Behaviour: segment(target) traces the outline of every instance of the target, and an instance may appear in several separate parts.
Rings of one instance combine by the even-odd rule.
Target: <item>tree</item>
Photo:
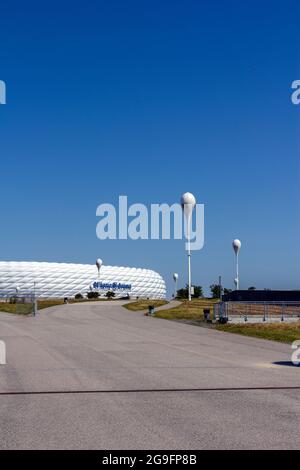
[[[212,294],[212,298],[220,298],[220,288],[219,284],[212,284],[210,287],[211,292]],[[222,295],[227,295],[231,293],[232,291],[232,289],[224,288],[222,286]]]
[[[81,293],[77,293],[74,298],[77,300],[83,299],[83,295]]]
[[[256,287],[252,286],[248,288],[249,291],[253,291],[256,290]]]
[[[211,295],[212,293],[212,298],[220,298],[220,285],[218,284],[214,284],[210,285]],[[222,291],[223,293],[223,288]]]
[[[203,296],[203,290],[202,286],[196,285],[198,286],[194,286],[194,295],[191,296],[194,298],[204,297]]]
[[[177,295],[175,296],[179,299],[188,299],[188,285],[185,286],[187,287],[177,290]],[[192,296],[192,298],[196,298],[203,297],[203,290],[202,286],[193,286],[194,288],[194,293]]]
[[[224,295],[227,295],[231,293],[232,291],[232,289],[230,289],[224,288],[224,293],[223,291]]]
[[[186,288],[182,288],[178,290],[177,289],[177,293],[176,297],[179,299],[187,299],[188,297],[188,289]]]

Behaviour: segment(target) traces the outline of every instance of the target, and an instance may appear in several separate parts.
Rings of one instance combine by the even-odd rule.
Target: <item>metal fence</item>
[[[258,319],[261,321],[267,321],[273,319],[279,319],[282,321],[291,319],[300,320],[300,302],[220,302],[214,305],[214,316],[215,320],[225,319],[227,320],[239,318],[245,320],[243,321]]]
[[[30,293],[26,294],[22,294],[0,293],[0,304],[8,304],[10,308],[5,308],[5,305],[3,305],[3,311],[5,311],[22,315],[36,315],[37,311],[37,300],[34,294]]]

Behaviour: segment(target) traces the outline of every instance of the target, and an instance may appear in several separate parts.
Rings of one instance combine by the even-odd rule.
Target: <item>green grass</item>
[[[264,339],[277,341],[285,343],[291,343],[295,340],[300,340],[300,323],[292,324],[276,324],[271,323],[269,324],[252,324],[244,325],[236,324],[216,325],[215,328],[220,331],[222,331],[255,337]]]
[[[169,302],[168,301],[162,300],[146,300],[142,299],[144,300],[139,300],[135,302],[128,303],[123,305],[123,307],[129,310],[134,311],[140,311],[148,309],[149,304],[150,305],[154,305],[152,306],[157,307],[165,305]]]
[[[17,303],[8,303],[0,302],[0,312],[10,313],[15,314],[17,313],[21,315],[31,314],[32,312],[32,304],[24,303],[15,304]]]
[[[16,304],[3,302],[0,302],[0,310],[1,312],[12,313],[16,313]]]
[[[161,311],[156,312],[155,315],[157,317],[172,320],[182,320],[203,321],[203,309],[210,308],[210,313],[212,318],[213,312],[213,304],[218,301],[214,299],[192,299],[191,301],[183,300],[180,305],[172,308]]]
[[[0,312],[3,312],[15,314],[18,312],[18,314],[27,314],[32,313],[32,304],[28,303],[23,303],[25,304],[19,303],[20,304],[4,302],[0,302]],[[63,300],[57,299],[51,299],[47,300],[38,300],[38,308],[39,310],[45,308],[46,308],[57,305],[63,304]]]

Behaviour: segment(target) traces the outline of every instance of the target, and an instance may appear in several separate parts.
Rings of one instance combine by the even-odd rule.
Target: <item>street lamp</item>
[[[196,200],[193,194],[186,192],[181,197],[181,204],[184,214],[186,218],[187,226],[186,224],[187,230],[188,250],[188,299],[190,302],[191,298],[191,260],[190,239],[190,235],[191,219],[193,210],[196,205]]]
[[[99,257],[96,261],[96,265],[98,270],[98,280],[100,277],[100,270],[103,263],[101,259]]]
[[[103,264],[102,259],[98,258],[96,261],[96,265],[98,270],[98,292],[99,294],[99,289],[100,289],[99,285],[100,275],[100,271],[102,264]]]
[[[176,273],[173,274],[173,278],[175,285],[174,296],[174,300],[176,298],[177,290],[178,274]]]
[[[238,257],[241,246],[241,243],[239,239],[234,239],[232,243],[232,246],[236,256],[236,277],[234,280],[236,290],[239,290],[239,274]]]

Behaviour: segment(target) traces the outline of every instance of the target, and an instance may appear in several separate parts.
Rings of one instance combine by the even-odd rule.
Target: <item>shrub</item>
[[[74,298],[77,300],[82,299],[83,299],[83,295],[81,293],[77,293]]]
[[[99,292],[95,291],[91,291],[87,293],[87,298],[90,299],[95,299],[99,297]]]
[[[109,298],[111,298],[115,297],[115,292],[111,291],[109,291],[106,293],[106,297]]]

